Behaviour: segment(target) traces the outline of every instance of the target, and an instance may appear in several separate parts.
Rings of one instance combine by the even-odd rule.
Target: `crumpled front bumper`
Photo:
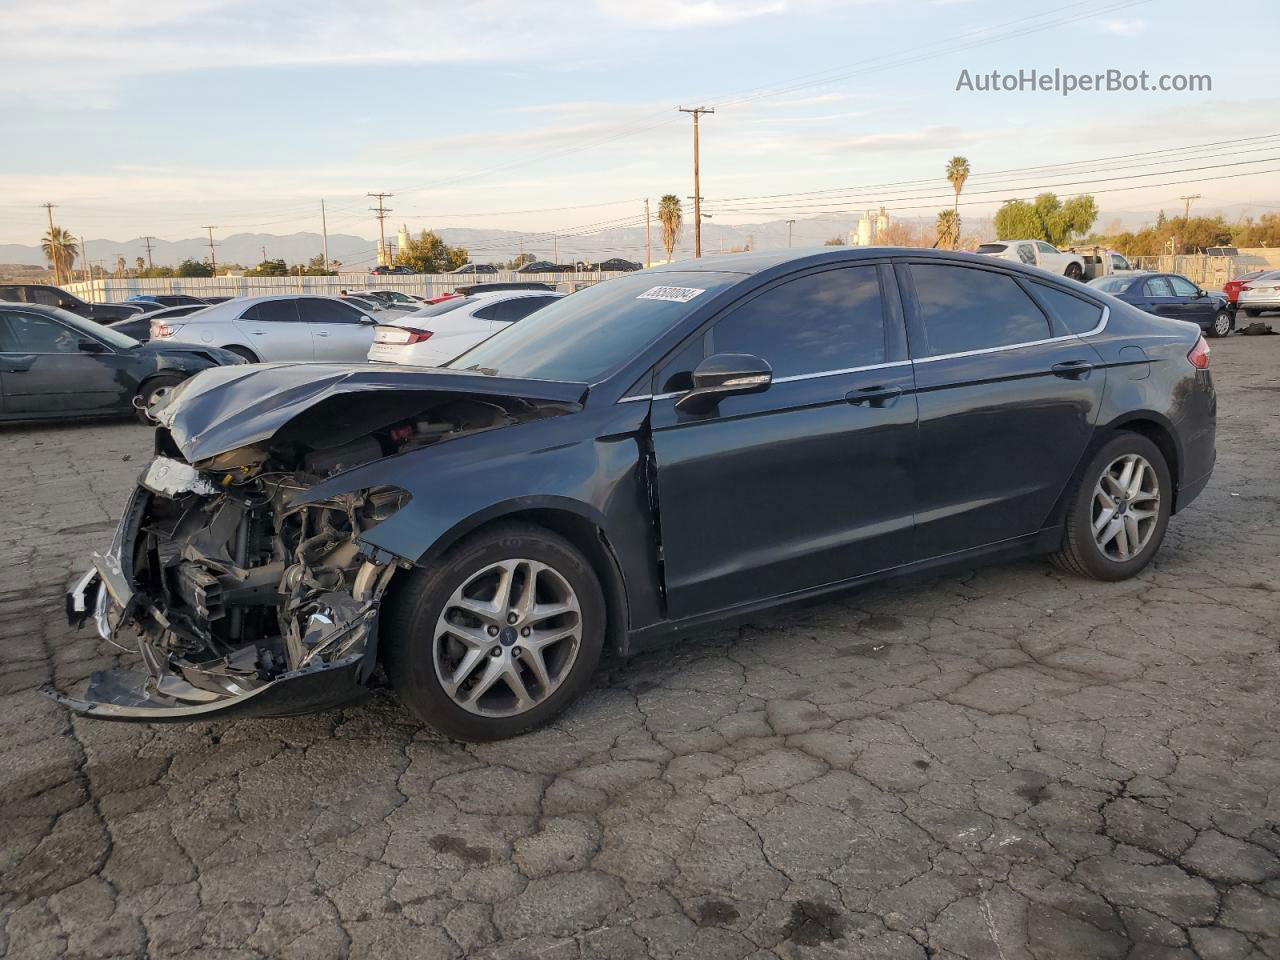
[[[73,696],[47,686],[41,692],[78,714],[93,718],[140,722],[191,721],[214,717],[289,716],[327,709],[357,700],[368,694],[367,682],[373,665],[377,625],[375,619],[364,628],[370,632],[363,652],[325,662],[319,659],[267,681],[241,687],[233,677],[220,677],[221,693],[190,683],[142,638],[136,644],[145,668],[94,671],[82,696]],[[129,501],[108,552],[93,554],[92,567],[71,586],[64,599],[68,623],[79,630],[91,617],[100,637],[126,649],[117,639],[117,628],[148,602],[134,591],[121,563],[124,543],[131,540],[148,493],[140,487]],[[357,617],[345,627],[354,630]]]

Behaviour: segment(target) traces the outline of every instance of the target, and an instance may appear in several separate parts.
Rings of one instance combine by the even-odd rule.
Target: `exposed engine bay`
[[[340,394],[323,400],[267,440],[231,449],[188,464],[166,427],[157,428],[157,456],[142,475],[107,554],[95,554],[94,567],[67,597],[71,621],[94,619],[101,635],[121,646],[138,646],[146,671],[95,673],[84,699],[49,693],[78,712],[120,719],[189,719],[241,702],[256,701],[248,713],[288,714],[347,699],[365,685],[376,666],[378,606],[395,572],[417,558],[395,558],[358,542],[361,535],[398,512],[410,496],[394,486],[371,487],[300,503],[310,487],[354,467],[484,431],[572,411],[573,404],[425,391]],[[278,690],[291,680],[289,694]]]

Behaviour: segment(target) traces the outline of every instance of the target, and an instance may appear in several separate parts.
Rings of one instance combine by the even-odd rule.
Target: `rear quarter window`
[[[1037,294],[1055,318],[1073,334],[1082,334],[1094,329],[1100,323],[1102,316],[1102,307],[1049,285],[1035,283]]]

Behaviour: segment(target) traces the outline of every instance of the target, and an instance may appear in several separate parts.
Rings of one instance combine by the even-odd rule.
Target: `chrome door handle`
[[[321,332],[317,331],[319,332],[315,332],[315,335],[321,337],[327,337],[330,335],[326,332]]]

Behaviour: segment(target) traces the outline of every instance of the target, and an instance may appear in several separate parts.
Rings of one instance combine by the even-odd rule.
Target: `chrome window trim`
[[[1107,327],[1111,311],[1107,305],[1101,305],[1102,312],[1101,319],[1095,327],[1080,334],[1070,334],[1038,340],[908,360],[897,361],[776,378],[771,383],[792,382],[881,369],[886,369],[1001,352],[1053,343],[1065,342],[1098,335]],[[669,399],[681,396],[688,391],[676,391],[658,394],[646,394],[625,396],[615,402],[622,403]]]
[[[910,366],[911,361],[907,360],[822,371],[772,379],[771,383],[794,382],[867,371]],[[660,394],[631,395],[619,399],[616,403],[670,399],[684,395],[687,391],[674,391]]]
[[[1094,336],[1102,332],[1109,321],[1110,311],[1108,306],[1103,305],[1101,318],[1098,324],[1090,330],[1080,334],[1072,334],[1006,345],[931,356],[916,359],[912,362],[919,364],[995,353],[1054,343],[1064,342]]]

